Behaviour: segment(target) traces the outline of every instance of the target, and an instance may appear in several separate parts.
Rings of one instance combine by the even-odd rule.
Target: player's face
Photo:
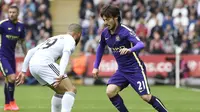
[[[75,36],[77,36],[75,40],[76,44],[77,45],[80,40],[81,36],[81,33],[79,33]]]
[[[110,30],[114,30],[116,26],[116,22],[117,22],[115,18],[111,17],[106,17],[104,16],[102,17],[104,21],[104,25],[107,26],[108,29]]]
[[[17,9],[13,8],[10,8],[8,11],[8,18],[12,21],[16,21],[18,17],[18,13]]]

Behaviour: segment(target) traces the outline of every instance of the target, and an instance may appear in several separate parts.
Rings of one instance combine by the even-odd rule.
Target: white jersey
[[[67,34],[65,35],[60,35],[52,37],[48,39],[47,40],[36,47],[37,50],[36,50],[29,63],[31,64],[29,65],[38,64],[43,65],[43,64],[45,65],[53,63],[62,56],[63,52],[67,51],[71,53],[70,54],[74,51],[75,47],[75,41],[73,37],[71,35]]]
[[[28,51],[28,52],[24,60],[24,62],[22,66],[22,72],[26,72],[28,68],[29,67],[31,74],[43,85],[50,84],[50,85],[54,83],[56,81],[55,79],[60,75],[66,75],[65,72],[66,67],[68,63],[70,56],[70,54],[74,51],[76,42],[72,36],[68,34],[64,35],[60,35],[50,38],[44,42],[32,49]],[[55,63],[58,58],[60,58],[61,56],[60,63],[60,64]]]

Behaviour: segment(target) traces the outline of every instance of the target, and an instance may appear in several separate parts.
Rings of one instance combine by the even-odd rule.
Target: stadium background
[[[108,101],[104,93],[105,89],[105,86],[85,86],[88,85],[104,85],[108,79],[117,68],[116,63],[111,54],[111,50],[106,48],[104,56],[100,66],[100,79],[94,80],[91,73],[92,67],[94,61],[96,49],[101,32],[103,28],[103,22],[99,15],[99,11],[103,4],[111,3],[119,6],[121,10],[122,23],[131,27],[145,44],[145,49],[141,51],[140,56],[144,60],[147,67],[147,73],[150,85],[157,85],[152,87],[152,91],[163,99],[171,112],[199,112],[198,104],[200,103],[200,98],[196,97],[200,93],[185,89],[176,89],[172,86],[175,84],[175,45],[182,47],[180,68],[181,74],[181,83],[182,87],[188,86],[199,87],[200,83],[198,79],[200,76],[200,22],[200,2],[197,0],[0,0],[1,4],[0,16],[0,20],[6,19],[8,6],[14,4],[20,7],[20,14],[19,19],[25,23],[26,29],[26,45],[28,49],[30,49],[54,35],[66,33],[67,26],[71,23],[80,23],[83,28],[83,32],[82,39],[72,57],[71,57],[69,65],[66,71],[76,85],[78,85],[78,91],[80,91],[77,101],[74,108],[74,112],[78,111],[89,112],[114,112],[116,111]],[[48,89],[38,86],[36,80],[28,73],[25,85],[37,85],[35,86],[22,86],[17,88],[16,96],[22,108],[22,112],[31,112],[35,110],[39,112],[46,112],[50,110],[50,104],[45,104],[50,100],[53,93]],[[153,111],[150,106],[147,105],[138,98],[136,94],[132,92],[131,88],[127,88],[122,95],[124,96],[129,109],[133,111],[148,112]],[[17,71],[20,71],[23,60],[23,54],[21,49],[18,46],[16,50]],[[2,86],[0,86],[1,90],[0,101],[3,105],[3,95]],[[3,77],[0,77],[3,86]],[[100,98],[94,99],[97,94]],[[26,98],[29,98],[33,101],[27,101]],[[96,93],[90,94],[91,90]],[[0,112],[2,108],[0,104]],[[32,99],[29,95],[33,96]],[[132,94],[136,96],[134,98]]]

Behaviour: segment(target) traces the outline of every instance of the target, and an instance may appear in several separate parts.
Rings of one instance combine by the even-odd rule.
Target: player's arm
[[[94,77],[97,78],[98,78],[98,74],[99,70],[98,69],[103,55],[106,44],[105,39],[102,35],[101,38],[101,39],[97,49],[95,63],[94,64],[94,68],[92,72]]]
[[[25,29],[23,28],[21,33],[20,36],[19,44],[21,45],[24,55],[28,54],[27,53],[26,43],[25,38]]]
[[[18,85],[23,84],[25,79],[25,75],[28,68],[29,62],[31,58],[37,50],[39,48],[37,47],[30,49],[25,57],[22,67],[22,69],[20,73],[18,75],[16,79],[17,86]]]
[[[120,50],[120,54],[122,55],[132,52],[137,52],[144,48],[144,44],[134,32],[129,32],[127,35],[127,39],[133,44],[131,45],[135,45],[128,49],[126,48]]]
[[[27,52],[26,43],[25,39],[21,39],[20,38],[19,43],[21,46],[24,54],[26,57]]]
[[[60,62],[60,75],[65,76],[66,75],[65,71],[69,61],[70,56],[73,52],[75,48],[75,42],[74,41],[72,42],[67,42],[64,47],[62,55]]]
[[[29,62],[31,58],[37,50],[39,48],[37,47],[30,49],[25,57],[22,67],[22,72],[25,73],[26,72],[28,68]]]
[[[2,22],[0,22],[0,34],[2,34],[3,30],[2,26]]]
[[[56,81],[53,85],[54,88],[56,88],[63,79],[67,77],[67,73],[66,75],[65,71],[69,61],[70,56],[72,51],[68,50],[63,50],[63,52],[60,62],[60,75],[57,79],[56,77]]]

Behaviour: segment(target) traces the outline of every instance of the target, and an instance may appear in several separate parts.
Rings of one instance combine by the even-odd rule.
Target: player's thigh
[[[117,71],[114,75],[113,73],[113,76],[111,76],[107,84],[108,84],[107,90],[114,90],[111,88],[115,88],[112,86],[114,85],[119,88],[121,89],[119,90],[121,90],[127,87],[128,85],[129,84],[127,79],[125,78],[123,73]]]
[[[6,76],[6,81],[11,82],[15,81],[15,76],[16,78],[15,74],[15,70],[13,70],[12,66],[13,66],[15,65],[11,65],[14,63],[10,63],[10,61],[6,59],[0,59],[0,70],[3,74],[5,78]]]
[[[76,93],[77,92],[76,87],[72,84],[71,80],[67,77],[68,78],[64,78],[56,88],[53,89],[59,94],[64,94],[66,92],[70,92],[68,91]]]
[[[150,90],[147,79],[146,75],[144,71],[139,72],[131,73],[130,73],[126,75],[127,81],[128,79],[130,84],[134,89],[140,96],[150,94]]]

